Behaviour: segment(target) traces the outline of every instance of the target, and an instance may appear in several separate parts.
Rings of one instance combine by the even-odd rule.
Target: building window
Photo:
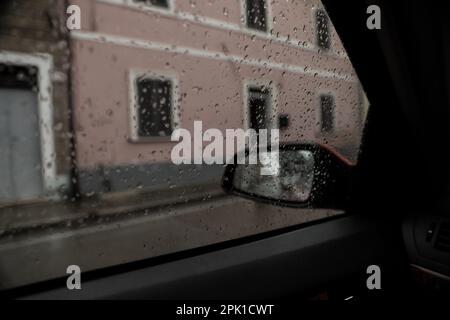
[[[320,105],[321,127],[321,132],[324,133],[329,133],[333,131],[335,126],[335,100],[333,95],[327,94],[324,94],[320,95]]]
[[[324,9],[317,9],[315,12],[316,28],[316,32],[317,44],[321,49],[326,50],[330,49],[331,45],[330,30],[329,23],[329,19],[327,13]]]
[[[150,5],[162,8],[169,8],[169,0],[134,0],[134,2],[138,3],[142,3],[148,5]]]
[[[249,127],[258,131],[262,129],[268,129],[267,116],[267,111],[270,106],[270,94],[268,89],[263,87],[253,87],[248,87],[248,97],[249,119]]]
[[[173,96],[173,84],[170,80],[162,78],[151,78],[147,76],[142,76],[136,79],[137,103],[136,102],[137,114],[137,135],[139,138],[160,137],[167,137],[171,136],[173,129],[173,116],[172,112]]]
[[[247,27],[253,29],[263,31],[267,31],[267,7],[266,0],[246,0],[246,17]]]

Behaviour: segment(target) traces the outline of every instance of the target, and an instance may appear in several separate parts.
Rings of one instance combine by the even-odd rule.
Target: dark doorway
[[[11,66],[0,64],[0,148],[1,152],[0,161],[0,203],[8,204],[20,201],[37,199],[43,195],[43,188],[40,133],[40,124],[38,106],[38,96],[36,92],[37,81],[36,68],[29,67]]]

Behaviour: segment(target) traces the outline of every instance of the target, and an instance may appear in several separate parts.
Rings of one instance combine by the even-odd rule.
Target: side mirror
[[[345,209],[350,192],[350,180],[353,164],[328,147],[316,144],[284,144],[276,151],[260,151],[259,157],[265,159],[272,159],[272,161],[255,164],[248,164],[248,150],[245,151],[245,164],[237,164],[239,156],[235,155],[234,164],[227,165],[221,184],[227,193],[251,199],[257,201],[281,206],[298,207],[317,207],[324,208]],[[268,167],[270,174],[262,174],[263,167]]]

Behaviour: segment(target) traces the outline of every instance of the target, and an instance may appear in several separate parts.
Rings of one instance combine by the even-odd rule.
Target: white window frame
[[[130,134],[129,141],[135,143],[167,142],[171,141],[171,136],[159,137],[139,137],[139,125],[138,116],[139,110],[137,98],[138,93],[136,85],[137,78],[161,80],[167,80],[171,82],[171,119],[172,131],[180,127],[180,120],[179,89],[179,84],[178,79],[174,73],[152,71],[134,70],[129,71],[129,94]]]
[[[41,158],[42,165],[43,187],[46,197],[55,199],[59,198],[58,192],[61,187],[68,184],[68,175],[58,175],[57,172],[53,118],[53,90],[52,77],[54,73],[54,67],[53,58],[50,54],[42,53],[35,53],[31,54],[7,51],[0,51],[0,63],[16,66],[34,67],[37,69],[38,85],[38,93],[37,102],[39,119]]]
[[[261,35],[266,36],[271,33],[272,27],[272,19],[271,0],[265,0],[267,8],[266,11],[266,31],[263,31],[258,29],[254,29],[247,26],[247,9],[246,0],[242,0],[240,1],[241,7],[241,20],[243,23],[244,28],[250,32]]]
[[[267,109],[268,113],[266,116],[270,121],[269,122],[268,130],[273,129],[278,129],[278,90],[277,86],[272,83],[268,81],[257,80],[253,79],[244,79],[243,94],[243,126],[246,131],[250,128],[249,101],[249,89],[252,87],[264,87],[270,90],[269,97],[269,101],[270,105]]]

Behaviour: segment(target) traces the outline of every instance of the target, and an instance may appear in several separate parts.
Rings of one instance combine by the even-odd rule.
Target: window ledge
[[[178,143],[178,141],[172,141],[170,136],[166,136],[168,137],[148,137],[130,138],[129,137],[128,142],[132,144],[142,144],[161,143]]]

